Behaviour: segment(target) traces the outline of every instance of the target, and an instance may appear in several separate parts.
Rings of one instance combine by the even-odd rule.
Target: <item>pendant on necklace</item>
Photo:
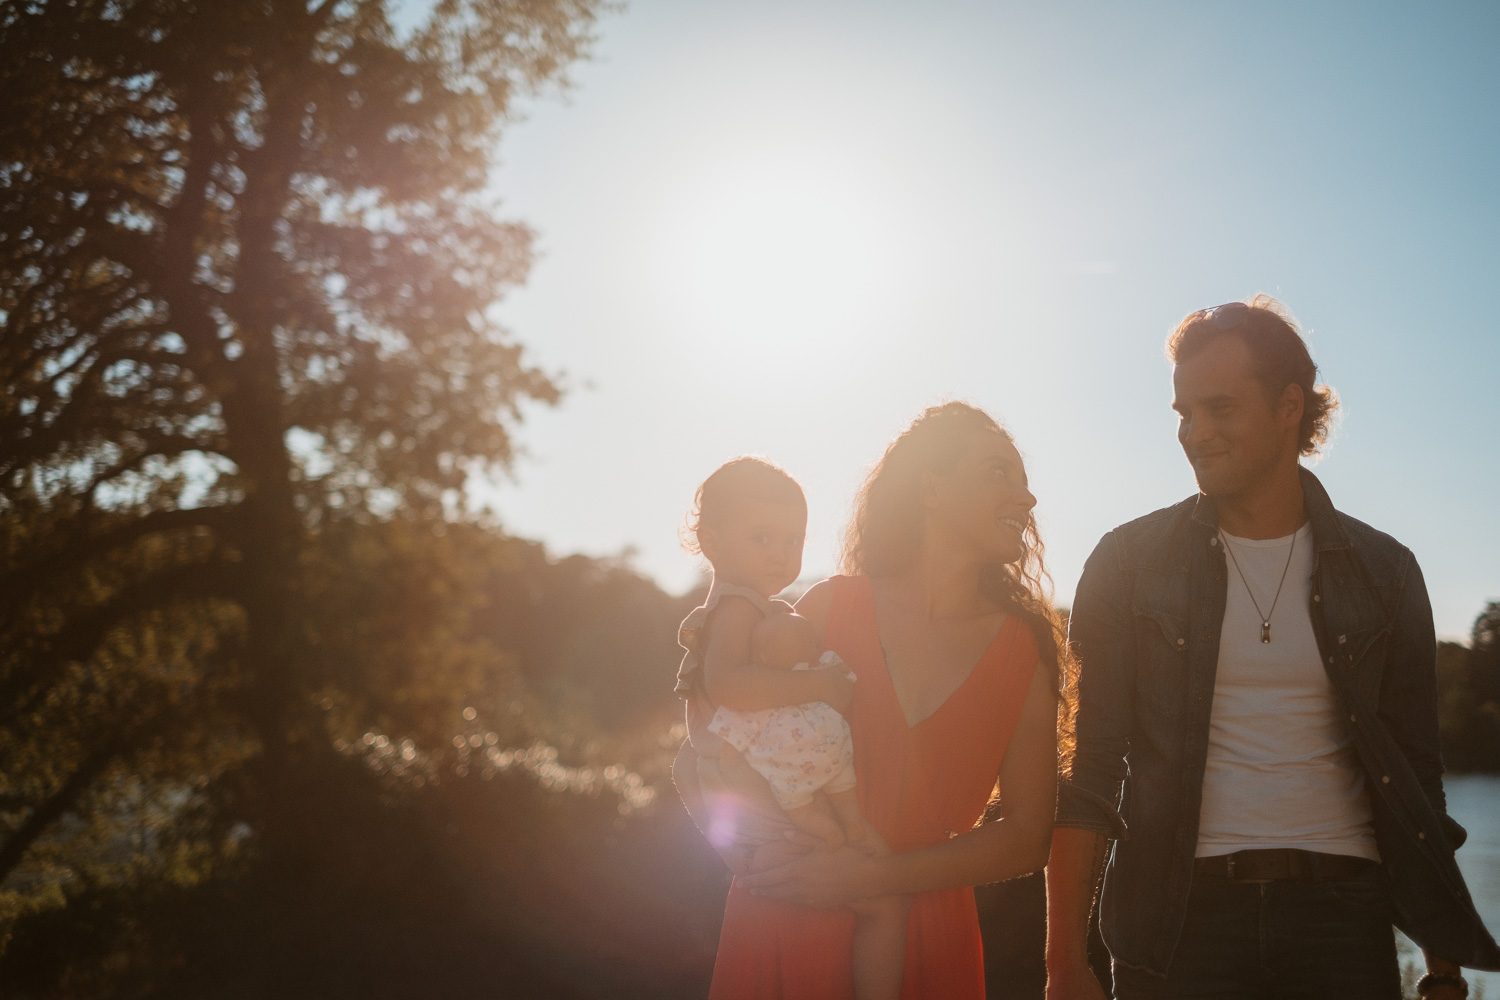
[[[1268,645],[1271,641],[1270,620],[1263,620],[1261,628],[1261,642]]]

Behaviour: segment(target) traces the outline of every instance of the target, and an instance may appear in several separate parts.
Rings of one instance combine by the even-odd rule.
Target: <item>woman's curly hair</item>
[[[927,408],[892,441],[857,493],[852,517],[843,537],[842,571],[850,575],[885,576],[901,573],[910,567],[921,550],[925,512],[921,498],[923,474],[951,471],[975,432],[997,433],[1013,445],[1013,437],[985,411],[964,402],[952,401]],[[1044,566],[1044,549],[1033,513],[1028,513],[1023,534],[1024,555],[1014,563],[986,565],[981,574],[981,592],[995,603],[1020,617],[1035,637],[1042,663],[1048,668],[1059,701],[1060,741],[1064,759],[1070,759],[1071,706],[1076,674],[1068,649],[1064,619],[1052,602],[1052,581]]]

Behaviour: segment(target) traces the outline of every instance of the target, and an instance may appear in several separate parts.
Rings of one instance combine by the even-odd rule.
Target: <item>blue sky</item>
[[[535,101],[503,141],[496,181],[509,214],[538,229],[542,254],[527,287],[509,296],[500,311],[539,365],[561,372],[571,390],[559,409],[528,409],[515,479],[486,493],[509,529],[565,552],[634,553],[634,564],[674,591],[692,584],[699,564],[678,549],[676,531],[696,484],[721,461],[745,451],[770,455],[801,478],[811,502],[807,573],[832,572],[840,527],[856,485],[890,438],[925,404],[951,396],[983,405],[1011,427],[1028,462],[1059,602],[1068,603],[1084,558],[1109,527],[1191,494],[1194,482],[1175,441],[1164,336],[1187,311],[1263,291],[1281,298],[1304,325],[1324,376],[1346,403],[1339,434],[1316,470],[1340,507],[1398,537],[1419,556],[1442,636],[1464,637],[1486,599],[1500,599],[1500,342],[1495,295],[1500,286],[1500,4],[1296,3],[702,3],[638,0],[603,20],[596,59],[578,68],[570,98]]]

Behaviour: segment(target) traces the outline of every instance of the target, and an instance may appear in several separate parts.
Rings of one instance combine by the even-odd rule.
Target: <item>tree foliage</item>
[[[532,250],[529,230],[502,218],[487,185],[497,140],[520,95],[564,82],[563,69],[588,51],[598,0],[440,0],[410,36],[398,35],[381,0],[24,0],[0,5],[0,431],[0,877],[50,888],[45,854],[80,843],[65,823],[118,813],[123,788],[167,788],[179,804],[210,800],[265,841],[294,849],[295,810],[332,764],[330,728],[390,723],[430,737],[438,702],[462,701],[505,670],[481,637],[466,646],[438,642],[470,608],[439,606],[453,569],[407,577],[407,607],[421,623],[399,634],[337,616],[349,568],[401,572],[403,546],[427,545],[461,503],[467,476],[506,467],[521,403],[557,399],[556,381],[530,364],[494,314],[495,300],[525,277]],[[356,524],[387,525],[377,542],[350,538]]]
[[[1450,770],[1500,773],[1500,602],[1490,602],[1476,619],[1469,648],[1453,643],[1441,643],[1439,648],[1438,679],[1444,762]]]

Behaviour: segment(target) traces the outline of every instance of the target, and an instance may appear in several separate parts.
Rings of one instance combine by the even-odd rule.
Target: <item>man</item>
[[[1190,314],[1168,339],[1180,439],[1201,494],[1121,526],[1103,537],[1085,566],[1072,612],[1070,636],[1080,663],[1076,753],[1062,788],[1048,874],[1048,1000],[1103,997],[1086,961],[1086,927],[1110,839],[1115,840],[1100,898],[1100,929],[1112,955],[1116,997],[1302,997],[1398,1000],[1401,995],[1392,921],[1423,947],[1428,966],[1419,990],[1432,1000],[1457,1000],[1468,993],[1459,966],[1500,969],[1500,951],[1477,915],[1452,856],[1466,834],[1445,812],[1437,720],[1434,631],[1424,581],[1411,553],[1394,539],[1336,510],[1318,480],[1298,463],[1324,443],[1337,399],[1317,378],[1307,347],[1278,302],[1264,296]]]

